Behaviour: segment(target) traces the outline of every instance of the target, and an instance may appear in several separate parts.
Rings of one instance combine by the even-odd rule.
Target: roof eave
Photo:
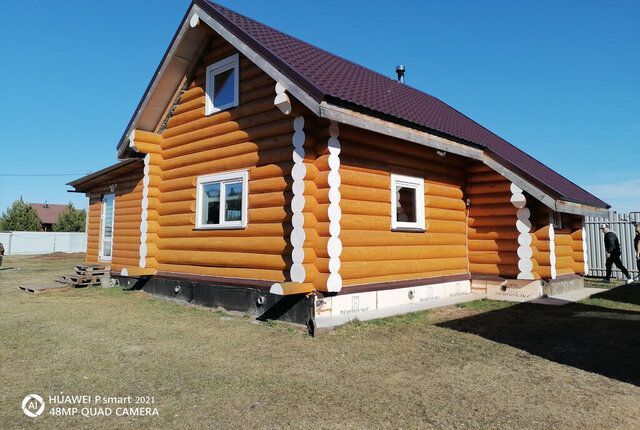
[[[425,146],[478,160],[482,160],[482,149],[419,130],[413,127],[396,123],[388,120],[375,117],[350,109],[323,101],[320,105],[320,111],[319,116],[330,120],[375,132],[416,143]]]
[[[190,65],[193,58],[206,35],[203,31],[192,31],[189,22],[194,13],[195,6],[193,2],[183,18],[172,40],[143,95],[117,146],[118,159],[125,157],[125,153],[129,147],[129,137],[136,128],[153,132],[159,123],[181,80]]]
[[[425,146],[481,161],[489,167],[499,173],[551,209],[555,211],[581,215],[600,216],[607,211],[607,207],[599,207],[586,202],[572,202],[565,199],[559,194],[539,186],[530,179],[508,167],[506,162],[487,150],[451,139],[422,131],[410,126],[403,125],[384,119],[379,118],[323,101],[320,105],[320,116],[341,123],[409,141]]]
[[[74,188],[71,192],[85,193],[88,190],[82,189],[82,186],[101,177],[120,169],[129,165],[133,163],[138,162],[142,163],[144,161],[139,158],[134,158],[130,159],[127,159],[85,176],[65,184]]]

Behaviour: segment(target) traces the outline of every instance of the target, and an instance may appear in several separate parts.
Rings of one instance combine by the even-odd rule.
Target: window
[[[114,215],[114,208],[115,194],[105,194],[102,201],[101,224],[102,224],[101,233],[100,260],[105,261],[111,261],[112,257],[113,239]]]
[[[391,226],[392,230],[425,230],[424,194],[424,179],[392,174],[391,177],[391,214],[392,222]]]
[[[239,56],[236,54],[227,58],[217,62],[207,67],[206,72],[206,99],[205,114],[209,115],[239,105]]]
[[[202,176],[197,179],[196,210],[196,228],[203,229],[220,229],[243,228],[247,226],[247,205],[248,189],[247,185],[248,171],[240,171]]]

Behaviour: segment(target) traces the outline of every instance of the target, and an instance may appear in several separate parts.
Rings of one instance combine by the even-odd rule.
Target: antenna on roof
[[[396,67],[396,72],[398,76],[398,80],[400,83],[404,83],[404,78],[405,70],[406,70],[404,65],[399,65],[397,66]]]

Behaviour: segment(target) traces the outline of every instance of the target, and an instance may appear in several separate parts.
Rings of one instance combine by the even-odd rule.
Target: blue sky
[[[412,1],[395,2],[371,0],[305,2],[289,0],[251,1],[219,0],[222,5],[379,72],[393,77],[396,64],[405,64],[407,84],[434,95],[612,205],[619,212],[640,211],[640,7],[637,1]],[[190,3],[185,0],[82,2],[35,1],[27,3],[0,0],[0,123],[0,212],[21,195],[27,202],[72,203],[77,207],[86,208],[86,199],[83,194],[68,193],[65,183],[116,162],[116,145]]]

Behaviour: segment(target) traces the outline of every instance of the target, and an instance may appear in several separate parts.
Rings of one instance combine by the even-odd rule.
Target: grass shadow
[[[618,380],[640,386],[640,365],[638,359],[640,355],[640,312],[631,310],[623,310],[579,303],[559,307],[525,303],[469,317],[437,324],[438,326],[462,332],[475,334],[495,342],[509,345],[546,359]],[[625,300],[627,289],[613,294],[620,300]]]
[[[605,291],[592,296],[591,297],[595,299],[603,299],[616,302],[636,305],[640,305],[640,285],[636,282],[635,284],[623,285]]]

